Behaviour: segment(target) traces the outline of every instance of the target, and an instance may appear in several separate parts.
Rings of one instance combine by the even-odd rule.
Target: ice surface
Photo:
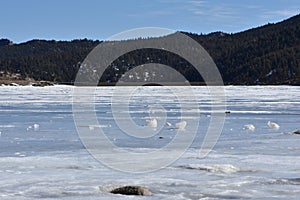
[[[171,94],[169,88],[153,87],[137,88],[129,103],[130,116],[135,123],[140,126],[145,126],[146,119],[157,118],[158,127],[162,127],[158,134],[146,139],[130,137],[120,130],[114,121],[111,106],[111,97],[114,91],[114,87],[99,87],[95,93],[95,109],[99,124],[88,124],[86,128],[92,131],[101,128],[107,135],[111,142],[127,151],[133,151],[137,149],[142,152],[152,151],[165,146],[176,137],[177,133],[173,126],[165,126],[165,121],[163,125],[158,110],[153,113],[148,112],[152,106],[157,104],[162,105],[167,116],[167,122],[174,125],[182,120],[182,116],[188,115],[190,119],[200,114],[199,131],[192,145],[181,158],[171,165],[165,168],[151,173],[137,174],[131,174],[119,172],[106,167],[92,157],[82,144],[77,133],[73,118],[72,107],[73,86],[59,86],[38,88],[29,86],[19,87],[1,86],[0,91],[0,186],[0,199],[124,199],[124,196],[109,194],[110,189],[124,185],[140,185],[148,188],[155,194],[149,199],[230,199],[234,198],[243,199],[251,198],[256,199],[300,199],[299,181],[300,175],[300,136],[292,132],[300,129],[300,87],[284,86],[229,86],[225,87],[227,101],[225,109],[231,112],[227,114],[222,134],[217,144],[209,156],[203,159],[198,159],[198,152],[209,124],[211,114],[223,110],[211,110],[211,101],[209,93],[205,87],[192,87],[197,97],[195,101],[186,96],[184,87],[175,87],[185,101],[180,103],[177,96]],[[268,121],[280,123],[280,129],[270,129],[267,125]],[[249,132],[243,129],[245,124],[251,124],[256,127],[254,132]],[[180,112],[181,103],[188,105],[189,109]],[[186,130],[182,134],[188,134]]]

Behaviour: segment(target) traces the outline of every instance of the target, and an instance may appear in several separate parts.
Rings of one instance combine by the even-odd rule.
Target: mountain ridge
[[[286,84],[296,85],[300,84],[300,15],[297,15],[278,23],[272,24],[268,24],[237,33],[231,34],[220,32],[216,32],[205,35],[185,32],[182,32],[197,41],[205,48],[214,60],[221,74],[226,85],[244,85],[269,84],[273,85]],[[0,82],[4,83],[6,79],[11,79],[11,74],[18,74],[18,79],[23,80],[27,79],[41,81],[50,81],[60,83],[68,83],[73,84],[80,65],[91,50],[103,41],[95,41],[86,39],[69,41],[39,40],[31,40],[24,43],[16,44],[7,39],[1,39],[0,44]],[[161,61],[162,56],[164,58],[163,63],[173,67],[179,71],[192,83],[201,83],[203,80],[199,77],[195,77],[193,69],[186,62],[173,57],[164,52],[149,50],[148,51],[134,52],[119,58],[115,61],[102,78],[102,82],[113,83],[117,81],[121,76],[120,72],[124,73],[138,65],[148,63]]]

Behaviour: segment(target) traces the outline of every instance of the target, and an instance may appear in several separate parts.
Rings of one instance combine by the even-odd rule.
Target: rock
[[[116,194],[129,195],[134,195],[149,196],[153,194],[146,188],[139,186],[122,186],[124,187],[120,187],[112,190],[110,193]]]
[[[10,86],[20,86],[16,83],[9,83],[11,84],[7,84]]]
[[[173,125],[169,122],[165,122],[167,123],[164,125],[168,126],[172,126]]]
[[[39,87],[49,86],[53,86],[54,84],[50,82],[46,81],[38,81],[40,82],[33,83],[32,86]]]
[[[294,134],[300,134],[300,129],[296,129],[298,130],[294,130],[293,133]]]

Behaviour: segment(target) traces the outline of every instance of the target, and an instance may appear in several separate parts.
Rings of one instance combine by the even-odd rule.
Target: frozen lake
[[[211,119],[211,102],[205,87],[193,87],[199,109],[191,109],[189,113],[199,114],[200,118],[198,133],[193,143],[178,160],[165,168],[148,173],[133,174],[110,169],[96,160],[88,152],[79,138],[73,118],[72,105],[72,97],[74,88],[70,86],[57,86],[40,88],[28,86],[17,87],[1,86],[0,91],[0,186],[0,199],[7,199],[165,199],[300,199],[300,135],[293,135],[292,131],[300,128],[300,87],[286,86],[225,86],[227,110],[231,111],[225,115],[225,122],[221,136],[210,154],[202,159],[198,158],[198,153],[205,133]],[[162,125],[158,134],[146,139],[136,139],[123,134],[114,121],[111,108],[111,97],[114,91],[114,87],[101,87],[96,90],[95,103],[95,109],[99,125],[91,124],[87,128],[92,131],[96,128],[101,128],[114,145],[128,150],[141,149],[145,150],[162,148],[176,137],[174,124],[180,121],[180,103],[176,97],[170,95],[168,88],[162,87],[141,87],[136,89],[129,108],[131,118],[138,126],[143,126],[151,113],[149,109],[155,104],[162,105],[167,115],[167,121],[173,124],[169,127],[161,124],[158,117],[158,125]],[[109,193],[110,190],[123,185],[140,185],[148,188],[155,194],[150,197],[138,197],[115,195]],[[280,125],[280,129],[272,129],[267,126],[268,121],[275,122]],[[254,131],[248,130],[243,127],[249,123],[256,127]],[[175,87],[179,91],[185,92],[185,87]],[[188,134],[188,129],[181,134]],[[188,102],[190,97],[185,97]],[[129,89],[124,87],[125,92]]]

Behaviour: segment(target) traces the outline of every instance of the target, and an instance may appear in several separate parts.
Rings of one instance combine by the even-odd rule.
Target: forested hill
[[[242,32],[234,34],[228,34],[220,32],[213,33],[206,35],[202,35],[190,33],[185,33],[197,41],[210,53],[221,73],[225,84],[240,84],[244,85],[263,84],[300,84],[300,15],[298,15],[279,23],[267,25]],[[68,42],[64,41],[54,41],[34,40],[20,44],[14,44],[5,38],[0,41],[0,83],[8,79],[28,79],[52,81],[59,83],[70,83],[74,82],[76,74],[82,62],[87,55],[101,41],[83,40],[76,40]],[[113,63],[111,67],[107,69],[101,80],[104,82],[115,82],[121,77],[122,73],[139,65],[152,62],[165,64],[171,66],[182,73],[189,81],[200,83],[202,79],[188,63],[181,59],[167,52],[149,49],[145,50],[132,52],[121,57]],[[142,73],[139,78],[144,79]]]
[[[214,33],[210,35],[200,36],[196,34],[188,34],[196,40],[210,53],[217,65],[221,73],[224,80],[227,84],[300,84],[300,14],[284,21],[276,24],[270,24],[243,32],[235,34]]]
[[[36,80],[43,80],[57,82],[71,82],[75,77],[81,63],[88,54],[100,41],[93,41],[85,39],[83,40],[75,40],[70,42],[62,41],[56,41],[34,40],[20,44],[13,44],[11,43],[6,45],[0,46],[0,78],[2,75],[2,79],[14,77],[20,79],[30,78]]]

